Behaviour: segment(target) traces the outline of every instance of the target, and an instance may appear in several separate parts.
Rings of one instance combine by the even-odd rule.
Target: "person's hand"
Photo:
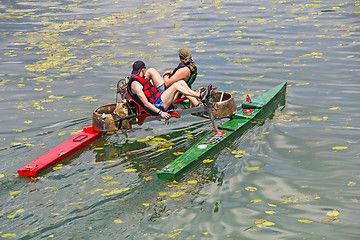
[[[166,71],[163,75],[164,78],[166,75],[170,75],[171,73],[171,71]]]
[[[166,120],[167,120],[172,116],[170,114],[166,112],[162,112],[161,115],[161,117],[165,119]]]

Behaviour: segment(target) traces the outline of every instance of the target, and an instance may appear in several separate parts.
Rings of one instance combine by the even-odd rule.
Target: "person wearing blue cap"
[[[180,93],[189,98],[200,98],[201,102],[208,101],[211,95],[212,85],[210,85],[205,89],[200,92],[196,92],[190,89],[184,81],[179,81],[174,83],[165,90],[160,88],[164,83],[164,81],[160,74],[153,68],[146,69],[145,63],[142,61],[137,61],[133,63],[133,69],[127,86],[127,90],[133,100],[139,104],[144,110],[153,115],[159,115],[165,119],[169,119],[170,115],[168,112],[175,100],[176,96]]]

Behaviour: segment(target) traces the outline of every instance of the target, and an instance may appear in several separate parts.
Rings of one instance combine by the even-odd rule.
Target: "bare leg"
[[[164,84],[164,81],[162,77],[157,71],[157,70],[153,68],[149,68],[146,72],[145,74],[145,78],[152,80],[153,83],[156,88],[157,88],[163,84]]]
[[[190,96],[188,95],[186,96],[192,104],[193,106],[197,106],[199,103],[199,102],[196,97]],[[178,81],[183,87],[188,88],[191,90],[188,86],[186,82],[183,80],[179,80],[181,81]],[[177,95],[176,93],[176,95],[174,99],[177,99],[178,97],[179,94],[180,96],[180,90]]]
[[[200,97],[200,93],[198,92],[196,92],[190,89],[184,81],[178,81],[173,84],[162,94],[161,98],[163,102],[165,109],[169,109],[168,108],[173,102],[177,93],[179,92],[184,95],[188,97],[191,101],[191,98],[196,101],[196,105],[195,106],[199,103],[198,102],[195,98],[196,97]]]

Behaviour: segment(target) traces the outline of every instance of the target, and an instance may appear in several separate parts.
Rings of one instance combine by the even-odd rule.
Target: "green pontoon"
[[[181,179],[184,175],[185,171],[195,165],[200,164],[202,160],[216,153],[240,136],[247,130],[251,128],[260,122],[263,122],[284,100],[287,82],[283,82],[283,83],[264,93],[251,101],[244,102],[241,109],[236,114],[232,116],[230,120],[220,126],[216,127],[218,131],[214,130],[207,136],[195,145],[189,149],[182,155],[169,164],[157,173],[158,178],[163,179]]]

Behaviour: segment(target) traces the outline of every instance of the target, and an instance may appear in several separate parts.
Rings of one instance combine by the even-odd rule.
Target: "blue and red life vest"
[[[138,94],[133,93],[131,89],[131,85],[133,81],[138,81],[143,87],[143,91],[145,95],[150,103],[154,103],[157,98],[161,96],[161,93],[151,84],[150,80],[148,80],[144,78],[137,75],[133,75],[130,79],[127,88],[127,90],[132,99],[141,106],[144,110],[153,115],[157,115],[157,113],[155,113],[146,107],[137,95]]]

